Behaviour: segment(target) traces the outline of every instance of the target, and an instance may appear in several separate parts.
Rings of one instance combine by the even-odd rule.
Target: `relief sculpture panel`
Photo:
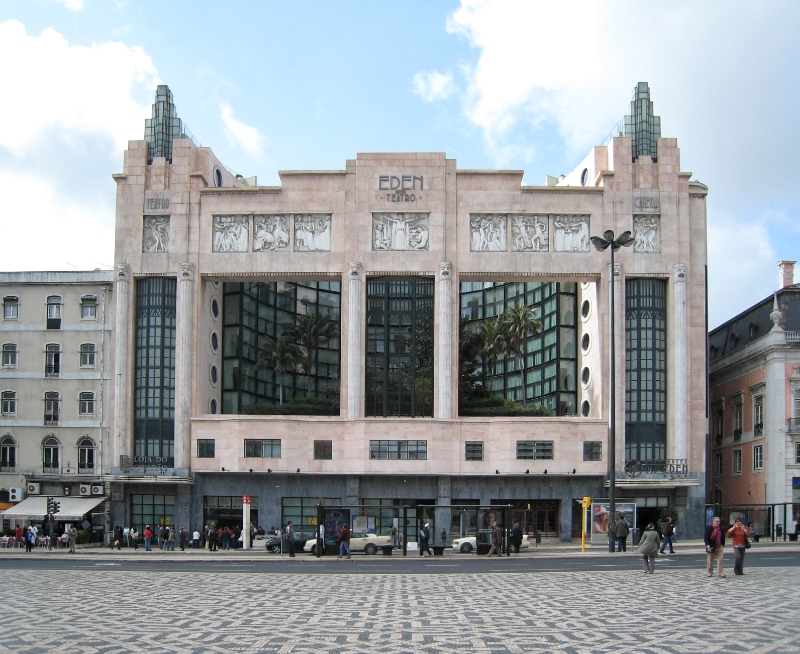
[[[170,220],[170,216],[145,216],[143,224],[143,242],[142,253],[165,253],[169,251]]]
[[[471,245],[470,249],[475,252],[486,251],[496,252],[507,251],[507,237],[506,226],[507,218],[506,214],[470,214]]]
[[[380,213],[373,213],[372,222],[373,231],[372,246],[373,251],[418,251],[429,250],[429,213],[390,213],[382,212]]]
[[[548,251],[549,243],[548,216],[542,215],[543,216],[524,214],[519,214],[511,217],[511,225],[512,251],[529,252]]]
[[[589,231],[589,215],[553,215],[553,250],[563,252],[584,252],[589,251],[590,240]]]
[[[249,216],[241,215],[235,216],[214,216],[213,225],[213,234],[212,251],[224,253],[231,252],[247,252],[249,248]]]
[[[289,229],[289,221],[287,215],[255,215],[253,225],[253,252],[273,251],[278,252],[287,251],[289,247],[290,234]]]
[[[293,249],[297,252],[329,252],[331,248],[331,232],[332,214],[295,214],[294,219],[295,245]]]
[[[633,221],[634,243],[634,252],[649,253],[656,253],[660,252],[660,216],[654,215],[633,215]]]

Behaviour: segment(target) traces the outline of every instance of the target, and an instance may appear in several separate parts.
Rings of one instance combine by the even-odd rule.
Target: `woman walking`
[[[734,526],[727,531],[727,537],[732,539],[732,544],[734,551],[734,575],[744,575],[743,569],[747,539],[751,536],[747,527],[743,525],[741,517],[736,517]]]
[[[638,550],[643,558],[643,565],[644,573],[648,573],[652,574],[654,572],[655,560],[659,553],[659,536],[655,528],[653,523],[649,523],[642,535],[639,543]]]

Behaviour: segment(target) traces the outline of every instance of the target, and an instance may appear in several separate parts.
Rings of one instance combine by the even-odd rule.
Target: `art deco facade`
[[[156,101],[169,104],[174,139],[154,139],[152,124],[146,140],[130,142],[117,182],[115,363],[112,504],[115,524],[167,520],[188,525],[236,520],[244,493],[254,498],[257,523],[268,527],[290,518],[307,527],[317,502],[372,506],[381,529],[401,505],[435,505],[428,513],[439,529],[451,522],[450,505],[511,503],[527,525],[566,541],[581,524],[575,501],[586,495],[602,498],[608,469],[609,379],[609,288],[616,285],[618,454],[614,464],[622,494],[647,507],[677,505],[691,534],[701,529],[705,479],[705,340],[706,188],[681,171],[676,139],[660,138],[646,85],[638,86],[627,133],[595,148],[571,174],[546,186],[524,186],[519,170],[463,170],[443,153],[361,153],[338,171],[281,171],[281,186],[265,187],[231,174],[211,152],[187,138],[164,86]],[[465,338],[517,303],[531,307],[541,325],[538,334],[525,333],[517,356],[464,355]],[[636,244],[618,253],[613,276],[607,255],[590,248],[589,236],[632,230]],[[328,334],[295,353],[294,362],[269,354],[288,339],[299,345],[314,316],[327,316]],[[487,394],[539,408],[498,417]],[[483,395],[470,405],[465,397],[480,385]]]

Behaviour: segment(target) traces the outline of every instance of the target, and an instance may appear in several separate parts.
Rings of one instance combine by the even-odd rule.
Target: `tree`
[[[490,376],[496,375],[496,367],[498,359],[509,351],[507,337],[502,324],[499,318],[495,318],[482,321],[477,330],[479,341],[478,353],[485,363],[485,370],[487,367]]]
[[[256,371],[267,368],[271,368],[275,370],[279,386],[279,405],[283,404],[283,374],[288,369],[295,369],[300,352],[296,344],[285,333],[276,340],[268,336],[263,340],[255,367]]]
[[[296,322],[284,335],[292,341],[299,350],[299,354],[306,380],[307,396],[311,397],[311,374],[315,359],[316,352],[319,346],[325,344],[339,336],[337,322],[325,314],[307,313],[298,316]]]
[[[538,334],[543,325],[535,318],[533,310],[519,301],[506,309],[500,318],[501,328],[505,335],[509,351],[517,356],[519,361],[519,366],[522,376],[523,400],[523,407],[527,407],[527,399],[526,384],[524,346],[525,340],[528,336]]]

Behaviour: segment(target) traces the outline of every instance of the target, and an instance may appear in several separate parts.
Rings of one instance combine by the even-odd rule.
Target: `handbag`
[[[751,545],[752,546],[749,538],[745,537],[744,544],[744,548],[747,549],[751,549]]]

